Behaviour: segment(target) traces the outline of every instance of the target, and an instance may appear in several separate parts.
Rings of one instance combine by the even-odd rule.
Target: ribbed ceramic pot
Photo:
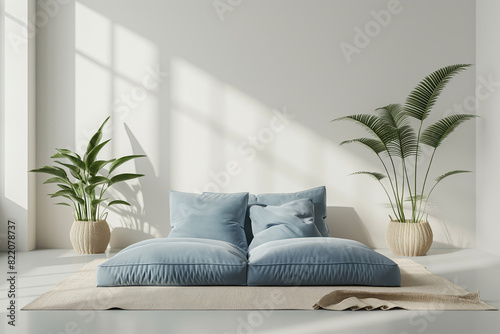
[[[70,241],[75,251],[80,254],[93,254],[105,252],[110,240],[110,230],[106,220],[101,220],[99,221],[74,221],[70,231]]]
[[[418,223],[401,222],[395,221],[390,221],[386,231],[386,242],[394,255],[399,256],[421,256],[425,255],[432,245],[433,237],[432,229],[427,221],[422,221]]]

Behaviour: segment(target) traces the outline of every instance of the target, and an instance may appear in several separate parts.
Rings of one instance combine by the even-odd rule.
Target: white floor
[[[207,334],[211,333],[230,334],[270,333],[274,334],[359,333],[391,333],[402,334],[425,333],[440,333],[469,334],[500,333],[500,311],[474,311],[418,312],[401,310],[383,311],[346,311],[342,312],[322,311],[124,311],[116,310],[100,311],[17,311],[16,326],[12,327],[7,324],[8,319],[5,312],[9,302],[6,279],[2,279],[0,286],[1,333],[42,333],[46,334],[109,333],[166,333],[173,334],[184,333]],[[471,291],[479,290],[483,300],[500,308],[500,258],[477,250],[432,250],[426,257],[413,258],[436,274],[443,276]],[[72,250],[39,250],[26,253],[17,253],[17,268],[18,276],[16,301],[19,309],[35,298],[53,287],[57,282],[70,275],[92,259],[110,255],[106,254],[88,256],[75,254]],[[7,253],[0,253],[0,264],[7,276]],[[387,250],[380,250],[383,254],[390,255]]]

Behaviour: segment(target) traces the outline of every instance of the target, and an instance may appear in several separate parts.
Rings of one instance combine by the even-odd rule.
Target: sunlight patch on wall
[[[75,142],[77,152],[84,153],[89,140],[106,117],[113,116],[103,129],[103,140],[111,138],[111,142],[101,151],[100,159],[115,158],[133,154],[146,154],[148,162],[153,169],[146,172],[150,178],[159,177],[159,149],[160,145],[159,132],[160,123],[158,90],[167,75],[159,69],[159,50],[157,45],[127,28],[117,23],[77,1],[75,7]],[[160,236],[158,229],[143,217],[147,216],[145,200],[140,186],[142,178],[118,184],[109,190],[109,195],[114,199],[124,199],[130,203],[131,207],[115,206],[109,209],[109,221],[113,229],[113,244],[123,246],[147,238]],[[138,163],[134,160],[123,164],[116,172],[138,173],[147,171],[135,169]]]
[[[90,59],[76,53],[75,59],[75,140],[77,152],[84,153],[87,147],[88,142],[100,124],[107,116],[109,112],[109,106],[111,103],[111,92],[110,88],[111,74],[98,65]],[[104,130],[104,137],[109,137],[111,134],[111,128],[108,124]],[[110,145],[101,150],[103,154],[110,155]]]
[[[111,66],[111,54],[112,48],[111,23],[110,19],[102,15],[77,1],[75,4],[75,47],[78,52],[105,66]]]
[[[109,115],[113,116],[104,129],[104,137],[112,137],[112,142],[103,149],[103,155],[120,156],[132,154],[133,149],[123,124],[127,124],[152,163],[157,177],[159,173],[159,109],[158,88],[164,79],[159,68],[159,50],[155,44],[83,5],[77,2],[75,6],[76,33],[75,40],[76,51],[75,100],[75,141],[78,152],[85,150],[86,144],[101,122]],[[134,169],[134,164],[130,161],[125,167]]]
[[[269,108],[182,59],[174,58],[171,62],[171,124],[170,128],[171,144],[171,184],[173,189],[182,189],[186,191],[225,191],[229,185],[242,173],[244,160],[254,160],[253,150],[246,136],[262,126]]]
[[[4,99],[4,121],[2,125],[4,140],[4,195],[8,199],[27,211],[28,205],[28,199],[27,195],[28,183],[27,171],[28,167],[28,134],[26,125],[28,121],[28,71],[27,44],[23,42],[18,44],[13,44],[14,39],[18,40],[23,36],[27,36],[27,4],[23,1],[5,1],[4,36],[5,47],[2,47],[4,65],[3,82],[5,83],[3,95]]]
[[[75,121],[75,147],[77,152],[84,153],[88,142],[99,125],[109,114],[111,102],[112,90],[111,84],[112,80],[111,65],[111,21],[103,16],[76,1],[75,6]],[[112,120],[104,130],[104,137],[108,137],[112,134],[111,129]],[[103,149],[102,153],[109,155],[111,151],[109,146]]]
[[[156,44],[131,30],[119,24],[115,24],[113,31],[113,65],[116,72],[118,74],[122,77],[139,84],[141,83],[145,75],[145,68],[149,66],[154,66],[158,65],[159,59],[159,52],[158,47]]]
[[[157,45],[123,26],[116,24],[113,30],[114,41],[113,54],[114,86],[113,99],[114,135],[113,145],[115,154],[121,156],[128,154],[132,151],[137,151],[138,148],[130,147],[130,141],[123,125],[125,122],[140,144],[152,165],[156,176],[159,177],[159,127],[160,121],[159,108],[160,108],[158,95],[159,87],[165,80],[166,74],[159,69],[159,51]]]
[[[171,63],[172,76],[171,85],[172,110],[170,131],[171,137],[171,181],[172,189],[198,192],[207,191],[224,192],[249,191],[254,193],[295,191],[321,185],[331,185],[332,197],[338,198],[338,189],[342,189],[341,202],[351,203],[358,198],[362,188],[364,196],[369,196],[370,188],[359,186],[358,180],[346,177],[350,172],[355,171],[356,166],[362,166],[365,162],[302,124],[297,111],[291,110],[285,105],[273,107],[267,106],[241,91],[215,77],[183,59],[174,58]],[[379,194],[379,190],[373,186],[374,193]]]

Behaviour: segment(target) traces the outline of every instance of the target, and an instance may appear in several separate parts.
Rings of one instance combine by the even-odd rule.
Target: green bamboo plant
[[[470,64],[459,64],[441,68],[424,78],[409,95],[404,104],[392,104],[376,109],[375,114],[361,114],[341,117],[332,121],[345,120],[352,121],[364,128],[373,136],[369,138],[360,138],[343,141],[340,145],[354,143],[364,145],[377,156],[383,167],[385,173],[362,171],[352,174],[362,174],[371,176],[381,184],[389,200],[393,212],[399,222],[416,223],[424,219],[429,198],[437,185],[444,179],[452,175],[469,172],[464,170],[453,170],[445,173],[436,178],[431,188],[426,187],[434,157],[438,149],[447,137],[460,125],[477,116],[469,114],[456,114],[445,117],[433,124],[429,125],[424,128],[424,124],[446,84],[456,75],[470,66]],[[422,182],[419,182],[419,173],[418,162],[421,157],[423,145],[429,147],[431,154],[426,167]],[[411,215],[407,216],[403,207],[405,201],[411,202]]]
[[[111,175],[118,167],[126,162],[136,158],[145,157],[145,155],[131,155],[109,160],[98,160],[98,155],[101,150],[111,139],[109,139],[101,143],[103,126],[106,124],[110,117],[108,117],[89,141],[86,151],[83,157],[68,149],[56,149],[57,153],[50,157],[53,159],[66,159],[67,163],[57,160],[53,161],[60,166],[45,166],[41,168],[30,170],[30,172],[43,173],[49,174],[53,176],[45,181],[44,184],[48,184],[55,183],[59,187],[58,191],[48,195],[52,198],[60,197],[65,198],[69,202],[61,202],[56,204],[74,208],[75,218],[80,221],[97,221],[103,217],[107,208],[113,205],[131,205],[123,200],[113,200],[106,203],[109,198],[103,198],[109,188],[117,183],[145,176],[142,174],[135,174],[127,173],[123,174]],[[105,172],[104,168],[109,165],[109,169]]]

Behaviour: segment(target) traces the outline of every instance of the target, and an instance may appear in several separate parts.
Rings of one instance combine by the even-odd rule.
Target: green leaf
[[[93,136],[89,142],[87,147],[86,154],[87,155],[91,152],[94,147],[99,144],[103,136],[102,131],[97,131]]]
[[[78,196],[77,196],[73,190],[68,190],[64,189],[66,190],[62,190],[55,192],[57,193],[49,194],[51,198],[60,197],[64,197],[73,201],[75,201],[81,204],[82,205],[84,205],[84,200]]]
[[[57,153],[53,155],[52,154],[51,158],[56,159],[60,158],[64,158],[66,157],[61,154],[62,153]]]
[[[64,183],[68,185],[72,185],[72,183],[71,182],[60,177],[54,177],[46,180],[43,184],[60,183]]]
[[[71,173],[72,176],[80,180],[82,180],[82,176],[80,174],[80,170],[77,166],[60,162],[61,161],[55,161],[55,163],[57,163],[69,169]]]
[[[396,156],[400,158],[406,158],[418,155],[417,137],[413,128],[408,125],[406,125],[396,129],[396,136],[395,140],[388,143],[388,150],[392,156]]]
[[[126,173],[124,174],[120,174],[115,176],[110,179],[110,185],[120,182],[129,180],[137,178],[144,176],[144,174],[130,174]]]
[[[102,183],[96,183],[98,184],[93,184],[85,187],[85,191],[89,196],[93,196],[91,195],[95,194],[94,192],[95,188],[101,184]]]
[[[409,124],[408,119],[409,115],[404,109],[402,105],[398,104],[390,104],[386,106],[376,109],[378,112],[382,121],[389,126],[393,128],[398,128]]]
[[[431,125],[427,129],[426,128],[422,134],[421,142],[425,144],[434,148],[439,147],[442,142],[446,139],[449,134],[455,130],[458,126],[466,121],[477,117],[476,115],[466,114],[457,114],[446,117]]]
[[[95,199],[93,200],[92,200],[91,204],[91,208],[94,209],[102,202],[108,199]]]
[[[386,149],[385,145],[379,140],[370,138],[358,138],[356,139],[348,140],[341,142],[340,146],[341,145],[343,145],[353,143],[359,143],[371,149],[374,153],[379,154],[387,150]]]
[[[115,201],[111,201],[107,206],[108,207],[114,205],[125,205],[129,206],[131,205],[127,202],[122,200],[113,200]]]
[[[104,142],[96,146],[90,151],[88,155],[86,155],[85,164],[86,167],[87,165],[87,168],[91,168],[90,167],[95,161],[99,152],[111,139],[109,139]]]
[[[73,156],[73,155],[65,153],[62,153],[62,155],[71,161],[75,167],[76,167],[83,172],[85,171],[85,165],[81,158]]]
[[[84,181],[83,180],[83,179],[81,175],[74,172],[75,171],[70,171],[71,175],[78,180]]]
[[[351,174],[352,175],[368,175],[374,178],[379,181],[380,181],[388,176],[385,175],[377,172],[373,172],[361,171],[360,172],[356,172]]]
[[[395,134],[394,139],[387,143],[387,149],[390,155],[405,159],[406,158],[417,155],[418,146],[417,143],[417,137],[413,128],[409,124],[408,119],[408,115],[400,104],[390,104],[390,105],[377,109],[380,115],[381,120],[389,127],[393,129]]]
[[[110,181],[109,179],[103,176],[92,176],[88,181],[90,186],[93,185],[97,185],[107,183]]]
[[[453,170],[455,171],[450,171],[442,175],[437,178],[436,179],[436,184],[438,183],[447,177],[458,174],[463,173],[468,173],[471,171],[461,170]]]
[[[111,164],[109,172],[110,173],[112,172],[121,165],[126,162],[133,159],[142,157],[146,157],[146,155],[128,155],[130,156],[125,156],[121,158],[117,159]]]
[[[70,155],[81,160],[81,158],[77,153],[72,151],[68,149],[57,149],[56,147],[56,149],[62,156],[66,158],[67,155]]]
[[[30,172],[40,173],[44,173],[54,175],[61,178],[69,181],[67,174],[62,168],[53,166],[44,166],[44,167],[36,169],[30,170]]]
[[[112,160],[98,160],[92,163],[90,167],[88,168],[89,172],[89,174],[93,176],[97,174],[103,167],[109,163],[116,161],[114,159]]]
[[[451,78],[462,71],[471,66],[471,64],[458,64],[444,67],[432,73],[423,79],[412,92],[411,92],[406,100],[405,109],[410,116],[422,121],[428,116],[436,102],[442,91]]]
[[[51,198],[58,197],[63,197],[75,202],[75,201],[84,206],[85,202],[83,199],[76,195],[74,191],[64,189],[66,190],[60,190],[52,194],[49,194]]]
[[[76,195],[73,190],[67,189],[62,189],[64,190],[60,190],[53,194],[51,194],[51,196],[52,198],[62,196],[64,195],[72,197],[76,197]]]
[[[382,143],[386,144],[393,140],[395,136],[395,132],[393,128],[387,125],[379,116],[366,114],[361,114],[357,115],[353,115],[341,117],[333,120],[333,121],[344,120],[348,120],[352,121],[366,129],[369,132],[376,136]]]
[[[63,190],[68,190],[74,192],[74,190],[68,186],[66,185],[61,184],[57,184],[57,186],[61,188]]]
[[[77,202],[81,205],[85,205],[85,201],[82,198],[78,197],[71,197],[71,199]]]
[[[55,205],[60,205],[67,206],[73,208],[73,206],[67,203],[61,202],[59,203],[55,203]]]
[[[83,191],[84,185],[83,187],[83,182],[79,182],[77,183],[75,189],[76,187],[75,191],[80,198],[83,198]]]
[[[95,147],[95,146],[99,144],[101,139],[102,139],[102,131],[104,126],[108,121],[110,118],[110,116],[108,116],[90,140],[87,147],[86,154],[85,153],[86,157]]]

